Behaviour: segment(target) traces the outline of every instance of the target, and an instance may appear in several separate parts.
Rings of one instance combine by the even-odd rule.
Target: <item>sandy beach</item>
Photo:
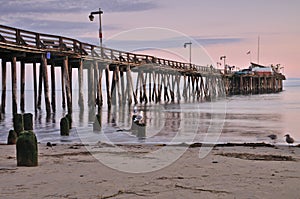
[[[0,166],[1,181],[0,186],[0,198],[10,199],[15,198],[67,198],[71,199],[102,198],[299,198],[300,194],[299,184],[300,180],[300,148],[284,146],[273,147],[255,146],[216,146],[205,158],[199,159],[199,147],[188,148],[182,157],[169,166],[160,170],[148,173],[130,174],[111,169],[94,158],[84,146],[75,144],[69,145],[60,145],[48,147],[44,144],[39,144],[39,167],[17,167],[15,146],[1,145]],[[163,146],[123,146],[130,153],[144,153]],[[103,145],[100,149],[104,151],[108,146]]]

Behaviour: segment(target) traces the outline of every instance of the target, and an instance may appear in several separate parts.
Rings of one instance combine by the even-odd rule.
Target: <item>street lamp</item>
[[[224,60],[224,73],[228,72],[227,71],[226,64],[226,56],[222,56],[221,55],[220,60]]]
[[[187,42],[189,43],[184,43],[184,48],[187,48],[187,45],[189,45],[189,58],[190,68],[192,65],[191,56],[191,52],[192,42]]]
[[[98,13],[99,17],[99,32],[100,46],[102,49],[102,36],[103,38],[102,33],[102,26],[101,15],[103,14],[103,10],[102,12],[100,7],[99,10],[100,11],[91,12],[89,16],[89,20],[92,21],[94,20],[94,15],[97,15]]]

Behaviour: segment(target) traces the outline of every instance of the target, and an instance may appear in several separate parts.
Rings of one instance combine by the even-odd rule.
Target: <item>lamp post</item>
[[[91,12],[89,16],[90,21],[93,21],[94,19],[94,15],[97,15],[98,13],[99,17],[99,32],[100,46],[102,49],[102,37],[103,39],[102,30],[102,26],[101,15],[103,14],[103,10],[102,12],[101,8],[99,8],[99,11]]]
[[[220,60],[224,60],[224,73],[226,74],[227,73],[226,60],[226,56],[222,56],[221,55]]]
[[[191,52],[192,42],[187,42],[189,43],[184,43],[184,48],[187,48],[187,45],[189,45],[189,58],[190,68],[192,65],[191,56]]]

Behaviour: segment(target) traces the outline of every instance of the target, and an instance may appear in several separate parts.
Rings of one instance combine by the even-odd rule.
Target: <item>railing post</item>
[[[16,29],[16,43],[19,44],[20,44],[20,30],[18,29]]]
[[[38,33],[35,34],[36,38],[36,46],[39,50],[41,47],[40,34]]]
[[[60,51],[63,51],[63,41],[62,37],[59,37],[59,45]]]

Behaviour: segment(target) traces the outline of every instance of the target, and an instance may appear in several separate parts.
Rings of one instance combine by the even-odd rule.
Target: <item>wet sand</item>
[[[166,168],[148,173],[130,174],[114,170],[102,164],[89,153],[83,145],[60,145],[48,147],[44,144],[39,144],[39,167],[17,167],[15,146],[0,145],[0,174],[1,178],[0,187],[0,198],[67,198],[72,199],[103,198],[299,198],[300,194],[299,184],[300,180],[300,148],[283,146],[276,147],[264,146],[233,146],[229,145],[217,146],[203,159],[198,159],[199,150],[197,146],[188,149],[181,158]],[[162,146],[122,146],[132,153],[149,151]],[[111,146],[102,146],[103,150]]]

